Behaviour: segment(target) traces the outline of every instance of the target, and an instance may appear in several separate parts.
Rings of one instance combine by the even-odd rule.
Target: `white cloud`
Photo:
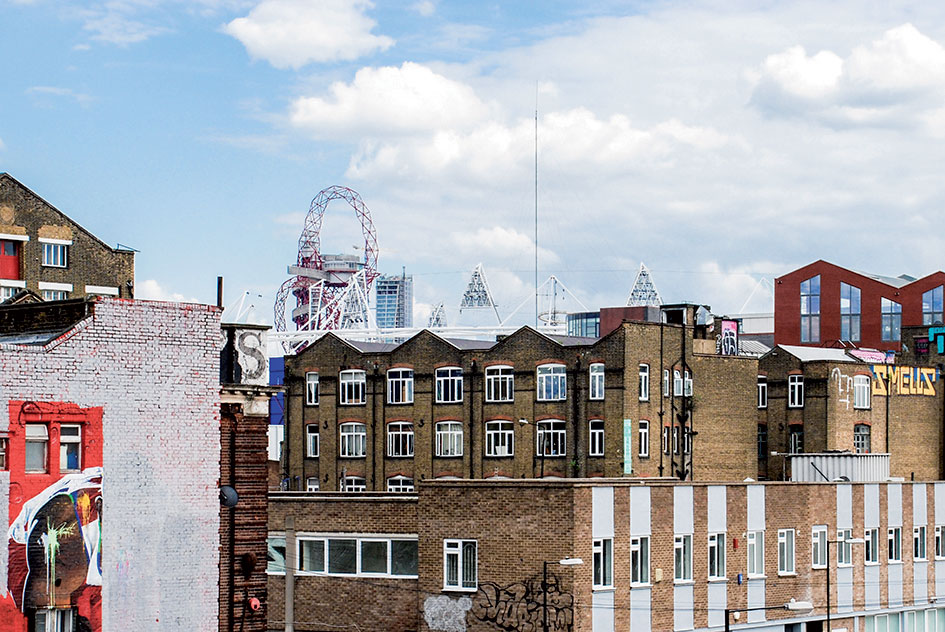
[[[89,105],[93,99],[90,95],[79,93],[71,89],[67,88],[51,86],[34,86],[27,89],[25,93],[35,98],[50,97],[59,97],[72,99],[83,106]]]
[[[153,279],[149,279],[137,282],[135,290],[135,298],[141,299],[177,302],[198,303],[202,302],[195,298],[189,298],[180,293],[170,291],[160,285],[158,281]]]
[[[83,29],[90,32],[93,40],[125,46],[131,44],[141,42],[155,36],[172,32],[169,27],[147,23],[132,17],[136,12],[132,10],[134,4],[127,5],[120,3],[107,3],[103,6],[95,8],[84,12],[86,16],[84,22]]]
[[[251,10],[247,16],[235,19],[224,26],[223,30],[240,41],[253,58],[264,59],[276,68],[300,68],[310,63],[349,60],[390,48],[395,42],[389,37],[372,33],[376,23],[364,13],[374,5],[365,0],[264,0]]]
[[[508,260],[523,259],[527,261],[534,256],[534,239],[514,229],[500,226],[494,226],[490,228],[481,227],[471,232],[454,232],[449,235],[449,252],[454,256],[459,256],[468,260]],[[552,251],[539,247],[539,256],[541,261],[549,265],[557,265],[560,261],[559,257]]]
[[[410,9],[423,16],[428,17],[434,14],[436,10],[436,4],[430,0],[421,0],[411,5]]]

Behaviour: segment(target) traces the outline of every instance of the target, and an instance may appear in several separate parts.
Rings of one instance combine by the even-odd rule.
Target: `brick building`
[[[793,345],[864,347],[900,351],[901,328],[911,326],[943,324],[943,288],[945,284],[945,272],[938,271],[919,279],[907,276],[889,277],[854,271],[820,260],[775,279],[775,343]]]
[[[0,173],[0,303],[23,290],[31,291],[45,300],[59,300],[97,296],[134,297],[134,254],[133,250],[112,248],[6,173]]]
[[[412,491],[417,481],[438,478],[504,478],[616,476],[666,476],[707,480],[739,480],[757,473],[755,387],[758,365],[757,357],[719,355],[709,326],[697,320],[698,306],[672,306],[678,324],[627,321],[600,339],[547,336],[526,327],[496,342],[443,339],[426,330],[399,345],[348,341],[329,333],[285,362],[286,432],[283,453],[286,480],[291,489],[364,491],[381,490]]]
[[[287,612],[298,630],[328,630],[346,626],[390,631],[521,630],[548,630],[607,631],[722,630],[729,609],[732,629],[824,631],[829,591],[831,629],[916,632],[939,629],[945,620],[945,483],[764,483],[688,484],[621,479],[545,480],[503,481],[440,480],[420,483],[417,495],[371,494],[361,495],[273,493],[270,517],[270,628],[283,629]],[[291,568],[292,603],[286,610],[287,568]]]

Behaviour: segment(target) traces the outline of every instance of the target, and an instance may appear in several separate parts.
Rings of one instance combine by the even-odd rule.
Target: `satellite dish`
[[[221,506],[229,508],[235,507],[240,499],[237,492],[232,486],[221,486],[219,493],[219,497]]]

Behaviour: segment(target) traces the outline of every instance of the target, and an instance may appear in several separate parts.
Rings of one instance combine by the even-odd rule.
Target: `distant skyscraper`
[[[376,315],[377,325],[382,328],[412,327],[413,295],[413,282],[412,275],[401,274],[403,275],[382,275],[375,280],[376,298]]]

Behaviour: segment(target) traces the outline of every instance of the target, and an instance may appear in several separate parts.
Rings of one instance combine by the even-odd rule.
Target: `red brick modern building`
[[[775,279],[775,344],[866,347],[887,350],[900,351],[901,327],[939,324],[943,323],[943,288],[945,284],[945,272],[939,271],[919,279],[907,276],[888,277],[850,270],[819,260]]]

